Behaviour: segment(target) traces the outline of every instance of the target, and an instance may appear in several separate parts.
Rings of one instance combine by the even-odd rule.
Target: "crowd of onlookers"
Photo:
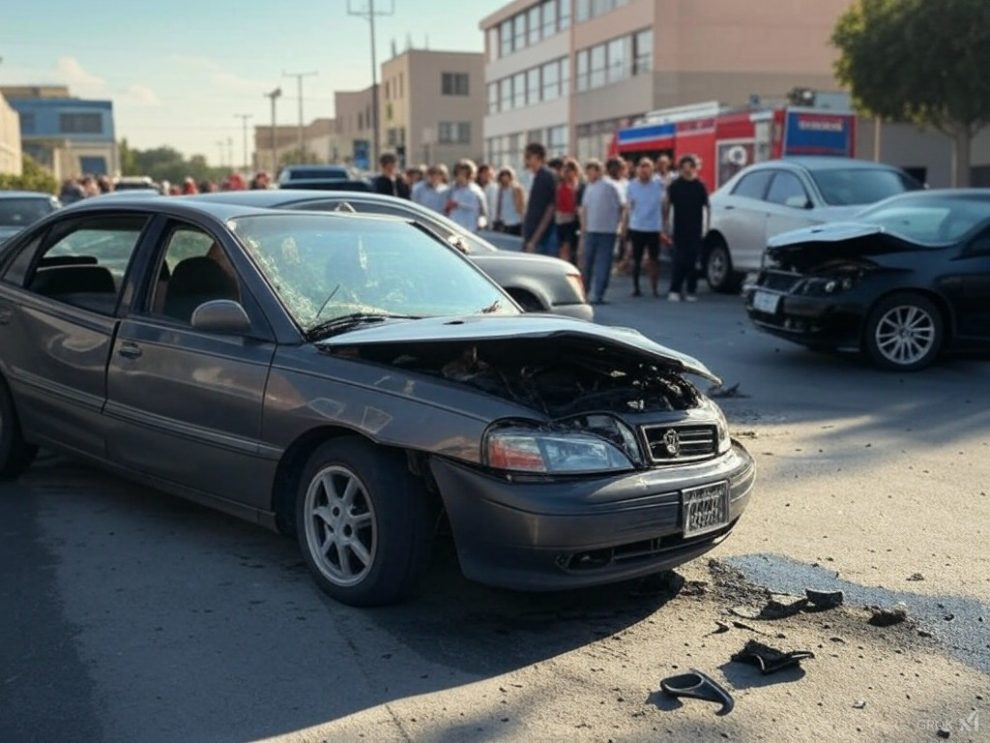
[[[640,278],[645,267],[653,295],[658,296],[661,245],[670,247],[672,266],[669,301],[696,301],[697,265],[708,220],[708,194],[704,185],[697,177],[697,162],[692,156],[681,157],[675,173],[670,157],[642,158],[633,166],[621,157],[586,161],[583,166],[573,156],[548,159],[545,147],[535,142],[525,148],[524,163],[529,175],[527,189],[522,185],[513,169],[461,159],[450,172],[444,164],[411,167],[400,173],[397,156],[387,152],[380,157],[380,174],[371,181],[375,192],[409,199],[444,214],[470,232],[485,228],[522,237],[524,251],[560,257],[580,267],[592,303],[603,303],[613,269],[632,274],[634,296],[642,296]]]
[[[149,180],[144,188],[157,190],[163,194],[175,196],[224,191],[254,190],[271,188],[272,177],[266,172],[260,170],[248,181],[239,172],[233,172],[218,182],[213,180],[206,179],[198,181],[191,177],[187,177],[180,183],[171,183],[167,181],[157,184]],[[87,198],[107,194],[117,190],[114,181],[106,175],[85,175],[79,178],[66,179],[61,186],[59,197],[64,206]],[[129,191],[142,184],[128,186]]]

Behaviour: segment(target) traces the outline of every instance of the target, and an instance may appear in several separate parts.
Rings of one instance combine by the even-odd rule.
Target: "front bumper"
[[[469,578],[487,584],[522,590],[555,590],[595,585],[629,579],[668,569],[699,556],[719,543],[732,529],[748,502],[755,480],[754,460],[736,441],[729,452],[709,461],[605,477],[518,482],[444,459],[433,457],[430,465],[446,507],[463,572]],[[680,490],[727,480],[731,486],[729,524],[719,530],[685,540]]]
[[[798,295],[755,286],[746,289],[744,293],[745,308],[752,322],[761,330],[804,345],[852,350],[859,350],[862,324],[866,309],[863,304],[854,297],[846,295],[822,296]],[[776,313],[758,311],[754,306],[754,297],[757,292],[779,295]]]

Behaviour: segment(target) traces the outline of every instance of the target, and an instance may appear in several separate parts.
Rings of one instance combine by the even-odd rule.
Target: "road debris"
[[[724,633],[730,631],[730,625],[722,621],[716,620],[715,623],[717,625],[716,629],[710,632],[706,636]]]
[[[729,714],[734,707],[734,699],[725,689],[705,673],[693,668],[687,673],[666,678],[661,681],[661,689],[665,694],[676,698],[685,697],[694,698],[717,703],[723,705],[716,715],[723,716]]]
[[[908,618],[906,607],[901,604],[892,608],[871,607],[872,614],[868,622],[870,625],[878,627],[886,627],[895,625],[903,622]]]
[[[744,606],[737,606],[730,609],[730,613],[745,619],[758,620],[774,620],[796,615],[808,606],[810,600],[805,597],[798,597],[785,594],[771,594],[760,609]]]
[[[925,579],[924,575],[920,573],[916,572],[910,576],[905,580],[915,582],[920,581],[924,581]]]
[[[835,608],[843,604],[844,600],[844,593],[840,590],[820,590],[807,588],[805,591],[806,597],[814,609],[819,610],[825,610]]]
[[[801,660],[815,658],[813,651],[799,650],[785,652],[754,640],[749,639],[741,651],[731,656],[731,661],[758,666],[763,674],[770,674],[787,668],[799,666]]]
[[[854,702],[852,706],[856,709],[864,709],[866,706],[866,700],[860,699]]]
[[[711,386],[705,394],[710,398],[723,398],[746,397],[748,396],[739,392],[739,382],[727,387],[724,384]]]

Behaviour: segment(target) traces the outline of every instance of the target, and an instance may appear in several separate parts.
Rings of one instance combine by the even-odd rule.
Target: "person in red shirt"
[[[577,247],[577,192],[579,184],[580,170],[580,164],[573,158],[566,158],[561,171],[561,178],[557,185],[556,193],[555,218],[559,248],[559,256],[563,259],[578,265]]]

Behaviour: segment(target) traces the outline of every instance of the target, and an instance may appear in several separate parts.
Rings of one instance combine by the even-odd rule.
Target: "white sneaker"
[[[686,295],[685,300],[690,303],[693,303],[698,301],[698,297],[694,294],[690,294]]]
[[[681,297],[679,293],[674,292],[670,292],[667,298],[669,302],[681,302]]]

